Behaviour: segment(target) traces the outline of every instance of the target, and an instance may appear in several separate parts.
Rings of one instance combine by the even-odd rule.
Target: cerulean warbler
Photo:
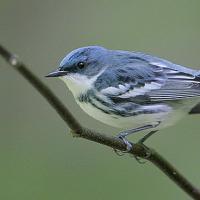
[[[120,128],[124,130],[119,136],[127,144],[127,148],[130,149],[130,143],[124,139],[128,135],[143,130],[149,130],[149,135],[156,131],[171,125],[184,116],[199,102],[200,90],[200,71],[188,68],[175,64],[163,59],[140,52],[133,52],[117,50],[111,50],[98,46],[89,46],[74,50],[70,53],[62,60],[58,69],[46,76],[49,77],[60,77],[67,85],[79,106],[88,114],[94,118],[102,122],[111,126]]]

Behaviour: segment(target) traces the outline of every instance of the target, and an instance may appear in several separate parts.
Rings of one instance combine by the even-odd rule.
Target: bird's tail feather
[[[200,114],[200,103],[199,103],[191,109],[189,113],[190,114]]]
[[[200,103],[199,103],[193,107],[190,111],[189,114],[200,114]],[[200,70],[198,70],[195,75],[196,75],[197,78],[200,78]]]

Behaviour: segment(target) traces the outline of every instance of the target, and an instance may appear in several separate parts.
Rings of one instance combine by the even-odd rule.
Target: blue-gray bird
[[[60,77],[71,91],[77,103],[87,114],[100,121],[111,126],[120,128],[124,131],[117,136],[127,144],[127,151],[131,147],[130,143],[125,139],[126,136],[139,131],[148,130],[149,134],[140,141],[144,141],[149,136],[158,130],[162,129],[175,123],[184,116],[199,102],[200,90],[200,71],[181,66],[160,58],[143,53],[118,50],[112,50],[97,46],[89,46],[76,49],[64,57],[60,64],[59,68],[47,75],[47,77]]]

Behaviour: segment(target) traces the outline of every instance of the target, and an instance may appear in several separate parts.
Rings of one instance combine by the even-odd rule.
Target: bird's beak
[[[51,72],[47,75],[44,77],[58,77],[62,76],[67,75],[68,72],[66,71],[61,71],[58,69],[54,70],[56,71]]]

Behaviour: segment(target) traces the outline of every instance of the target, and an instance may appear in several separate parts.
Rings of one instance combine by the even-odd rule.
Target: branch
[[[9,64],[12,67],[20,73],[26,80],[30,82],[30,83],[49,103],[57,112],[70,128],[74,132],[76,133],[78,137],[84,138],[110,147],[121,151],[127,150],[125,144],[119,139],[112,137],[106,135],[83,127],[76,119],[73,115],[65,106],[54,94],[47,86],[26,67],[26,65],[21,62],[15,55],[11,53],[2,46],[0,44],[0,54]],[[200,200],[200,191],[193,185],[181,174],[166,160],[159,154],[154,150],[142,144],[137,143],[133,145],[133,146],[129,153],[135,156],[143,158],[150,161],[169,177],[169,178],[181,188],[190,196],[194,199]]]

